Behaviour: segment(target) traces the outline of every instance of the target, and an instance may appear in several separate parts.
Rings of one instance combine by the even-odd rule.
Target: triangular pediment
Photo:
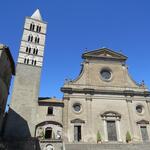
[[[83,59],[88,58],[106,58],[107,60],[107,58],[110,59],[127,60],[126,59],[128,58],[126,56],[122,54],[111,50],[107,48],[100,48],[102,49],[95,50],[88,52],[84,53],[82,56],[82,58],[85,58]]]

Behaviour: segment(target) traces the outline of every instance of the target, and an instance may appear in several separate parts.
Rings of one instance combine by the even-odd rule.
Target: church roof
[[[42,17],[39,9],[38,9],[32,14],[31,18],[42,21]]]
[[[47,103],[62,103],[64,102],[53,97],[52,98],[50,97],[39,97],[38,100],[39,104],[40,102],[44,103],[42,102]]]
[[[83,53],[82,58],[85,58],[83,59],[87,58],[91,58],[104,59],[111,59],[120,60],[124,60],[124,62],[127,58],[128,57],[124,55],[120,53],[119,53],[107,48],[101,48],[99,49]]]

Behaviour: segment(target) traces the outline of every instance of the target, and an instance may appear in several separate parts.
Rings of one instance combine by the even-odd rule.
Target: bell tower
[[[35,128],[36,124],[36,118],[38,117],[37,108],[38,104],[38,100],[40,81],[41,71],[43,63],[43,59],[45,43],[46,31],[47,23],[43,21],[40,12],[38,8],[33,14],[31,17],[26,17],[24,27],[23,34],[20,46],[19,55],[17,63],[16,72],[16,76],[14,80],[14,84],[10,108],[6,125],[5,135],[6,137],[19,138],[23,138],[34,137]]]
[[[24,64],[28,66],[42,67],[43,59],[44,50],[45,42],[46,28],[46,24],[42,19],[39,9],[37,9],[33,14],[31,17],[26,17],[25,21],[23,34],[22,38],[21,43],[19,54],[18,63],[20,64]]]

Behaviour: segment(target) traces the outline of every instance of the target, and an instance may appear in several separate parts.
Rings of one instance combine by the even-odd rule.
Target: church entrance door
[[[142,138],[143,141],[148,141],[149,140],[148,136],[147,127],[145,126],[140,126]]]
[[[115,121],[107,121],[107,125],[108,139],[110,141],[117,141],[117,139],[116,126]]]
[[[77,142],[81,141],[81,125],[75,125],[74,128],[74,140]]]

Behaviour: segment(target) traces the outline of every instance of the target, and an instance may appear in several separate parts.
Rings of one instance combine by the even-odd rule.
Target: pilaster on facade
[[[119,116],[118,118],[117,116],[116,123],[117,133],[117,137],[119,142],[122,142],[121,133],[120,120]]]
[[[68,96],[64,96],[63,99],[64,103],[63,116],[62,115],[63,119],[62,117],[63,123],[63,140],[64,142],[68,142],[68,115],[69,111],[68,113],[69,105],[69,103],[68,105],[70,98]]]
[[[126,99],[127,104],[128,103],[132,103],[133,99],[133,97],[131,96],[127,96],[125,97]]]
[[[91,142],[92,138],[91,138],[93,133],[92,128],[93,130],[93,126],[92,122],[93,124],[92,115],[92,97],[90,95],[86,95],[86,99],[85,97],[86,101],[86,105],[87,115],[86,113],[87,119],[87,124],[86,122],[87,126],[86,124],[87,128],[87,133],[88,141]]]
[[[136,132],[137,134],[136,130],[135,125],[136,127],[135,120],[133,109],[133,105],[132,100],[133,102],[133,97],[131,96],[127,96],[126,98],[127,106],[129,117],[130,129],[133,140],[134,141],[136,141],[137,137],[136,139]]]
[[[107,124],[105,116],[103,119],[103,123],[104,133],[104,141],[107,142],[108,142],[108,137],[107,128]]]
[[[150,119],[150,97],[145,97],[146,101],[146,103],[148,111],[149,121]]]

